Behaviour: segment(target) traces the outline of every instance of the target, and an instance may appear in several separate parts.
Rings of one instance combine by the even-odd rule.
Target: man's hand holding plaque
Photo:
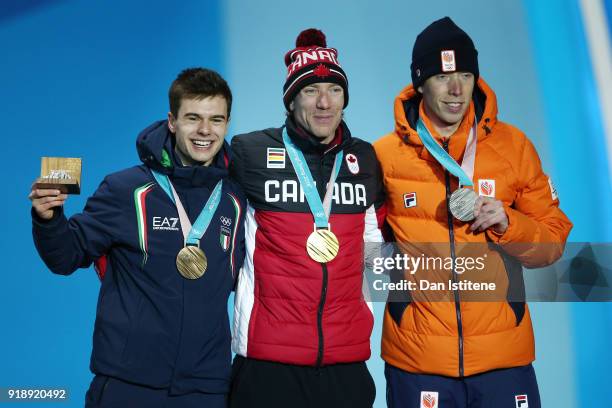
[[[67,197],[67,194],[62,194],[60,190],[52,189],[42,189],[38,188],[35,182],[28,197],[32,202],[32,206],[39,217],[45,220],[50,220],[53,216],[55,207],[62,207]]]
[[[41,161],[41,176],[35,182],[36,188],[41,189],[55,189],[60,191],[65,194],[80,194],[81,164],[81,158],[42,157]]]
[[[53,216],[54,212],[54,208],[63,206],[68,194],[80,194],[81,162],[81,158],[69,158],[43,157],[41,160],[41,176],[32,184],[31,191],[28,197],[32,202],[32,206],[39,217],[46,220],[50,220]]]

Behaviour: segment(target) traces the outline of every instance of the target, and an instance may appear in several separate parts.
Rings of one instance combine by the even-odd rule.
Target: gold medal
[[[307,240],[306,247],[308,255],[317,262],[322,263],[326,263],[332,260],[337,256],[339,249],[339,241],[335,234],[328,229],[315,229],[310,235]]]
[[[176,259],[176,265],[179,272],[184,278],[194,280],[203,276],[207,268],[207,259],[205,254],[199,247],[190,245],[182,248],[179,252]]]

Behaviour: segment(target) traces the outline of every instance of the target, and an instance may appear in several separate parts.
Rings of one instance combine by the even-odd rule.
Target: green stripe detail
[[[172,163],[168,153],[165,149],[163,149],[161,155],[161,165],[166,168],[173,168]]]
[[[154,182],[150,182],[135,189],[134,192],[134,196],[137,222],[138,226],[139,244],[143,257],[142,266],[144,266],[148,260],[147,245],[145,225],[145,221],[144,217],[145,209],[142,204],[140,199],[142,195],[153,186]]]

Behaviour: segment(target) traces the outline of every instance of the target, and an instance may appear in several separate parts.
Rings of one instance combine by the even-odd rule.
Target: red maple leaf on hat
[[[330,75],[331,73],[329,68],[322,64],[320,64],[314,69],[313,74],[319,77],[326,77]]]
[[[352,156],[348,156],[347,159],[348,161],[352,163],[356,162],[357,158],[356,160],[356,157],[351,155]]]

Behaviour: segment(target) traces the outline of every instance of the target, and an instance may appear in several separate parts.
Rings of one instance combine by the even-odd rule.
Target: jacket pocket
[[[387,302],[387,308],[389,313],[392,318],[397,325],[400,326],[403,315],[411,302]]]
[[[506,297],[508,304],[514,313],[515,316],[516,326],[519,326],[525,314],[525,287],[523,277],[523,271],[522,266],[519,261],[503,252],[504,251],[500,251],[506,272],[508,281],[508,291]]]

